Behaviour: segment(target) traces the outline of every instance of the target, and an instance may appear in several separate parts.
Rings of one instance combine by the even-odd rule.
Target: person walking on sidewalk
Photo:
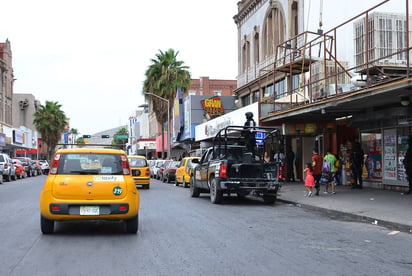
[[[364,151],[363,151],[359,142],[356,142],[352,153],[351,156],[351,169],[353,177],[354,182],[352,188],[354,189],[356,188],[361,189],[363,188],[362,175],[362,170],[364,163]]]
[[[331,188],[331,193],[334,194],[335,194],[335,177],[336,169],[335,164],[336,160],[337,160],[335,155],[331,153],[331,149],[329,149],[328,148],[327,153],[324,158],[324,162],[328,162],[329,164],[330,169],[329,172],[325,172],[328,174],[327,177],[327,182],[325,186],[325,193],[328,193],[328,188],[330,184]]]
[[[412,192],[412,136],[409,136],[408,144],[408,148],[404,159],[403,162],[405,170],[409,184],[409,190],[405,193],[407,194],[411,194]]]
[[[308,192],[307,195],[308,197],[312,196],[312,190],[315,185],[315,181],[314,181],[312,164],[311,163],[307,163],[303,172],[305,176],[306,173],[305,181],[304,184]]]
[[[319,155],[318,150],[317,148],[313,148],[312,153],[313,153],[312,158],[313,175],[315,183],[315,187],[316,191],[315,195],[319,196],[320,186],[320,182],[322,174],[323,160],[322,156]]]

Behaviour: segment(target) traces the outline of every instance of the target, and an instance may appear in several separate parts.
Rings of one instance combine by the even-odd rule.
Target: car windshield
[[[121,175],[122,171],[120,155],[112,154],[83,153],[64,153],[60,155],[60,160],[58,169],[57,174],[89,174],[98,175],[102,174],[107,175]]]
[[[129,158],[129,162],[131,167],[146,167],[148,166],[146,160],[142,158]]]

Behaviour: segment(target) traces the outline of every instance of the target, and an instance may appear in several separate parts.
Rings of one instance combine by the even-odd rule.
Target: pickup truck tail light
[[[227,176],[227,165],[225,164],[221,164],[220,166],[219,173],[219,177],[224,178],[228,177]]]
[[[283,168],[281,165],[279,168],[279,172],[278,179],[281,180],[283,179]]]

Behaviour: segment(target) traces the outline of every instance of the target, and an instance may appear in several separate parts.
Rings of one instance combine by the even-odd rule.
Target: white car
[[[49,168],[50,170],[49,164],[47,160],[38,160],[39,165],[40,164],[42,171],[43,174],[48,174],[49,172]]]
[[[150,168],[150,173],[152,178],[157,178],[158,171],[159,169],[163,164],[166,160],[157,160],[153,163],[155,164]]]
[[[2,172],[3,178],[4,180],[9,182],[12,180],[16,180],[16,170],[11,159],[8,154],[2,153],[0,153],[0,165],[3,169],[3,174]]]

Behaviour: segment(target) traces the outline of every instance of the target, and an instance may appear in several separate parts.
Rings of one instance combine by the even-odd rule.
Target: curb
[[[409,234],[412,234],[412,226],[404,224],[387,221],[360,215],[334,210],[324,208],[312,205],[304,204],[297,202],[292,201],[278,198],[277,201],[293,205],[296,207],[300,207],[306,209],[324,213],[328,215],[329,218],[357,222],[372,224],[380,226],[394,231],[395,230]]]

